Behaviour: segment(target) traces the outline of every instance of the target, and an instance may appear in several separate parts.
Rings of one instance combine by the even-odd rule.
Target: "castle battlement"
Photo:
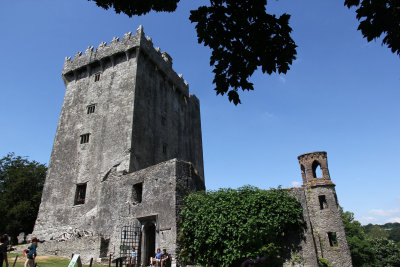
[[[84,53],[80,51],[76,53],[74,57],[66,57],[62,73],[63,79],[66,84],[84,77],[93,75],[109,67],[113,67],[121,62],[143,55],[149,59],[153,63],[156,70],[162,73],[167,82],[171,83],[173,88],[179,90],[184,96],[189,97],[189,85],[184,79],[182,74],[177,74],[172,68],[172,59],[167,52],[162,52],[159,47],[154,47],[151,37],[145,37],[143,26],[139,27],[134,35],[130,32],[125,34],[121,40],[117,37],[114,37],[108,46],[106,42],[101,42],[96,50],[93,46],[89,46]]]

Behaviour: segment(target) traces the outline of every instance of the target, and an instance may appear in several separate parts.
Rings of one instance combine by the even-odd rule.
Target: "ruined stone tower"
[[[328,166],[326,152],[314,152],[312,153],[303,154],[298,157],[303,183],[302,187],[298,188],[291,188],[290,193],[297,197],[303,208],[303,215],[307,225],[307,230],[305,234],[305,240],[303,240],[300,253],[305,260],[307,266],[318,266],[318,258],[326,258],[332,266],[339,267],[345,266],[347,267],[352,266],[351,257],[346,238],[339,205],[335,190],[335,184],[331,181]]]
[[[46,242],[41,245],[42,252],[67,256],[79,252],[86,261],[92,257],[96,260],[106,257],[110,254],[115,258],[135,247],[138,251],[140,263],[146,264],[156,247],[166,248],[175,260],[177,228],[176,214],[183,197],[189,192],[204,189],[204,175],[199,100],[189,93],[187,82],[173,71],[171,57],[153,46],[151,39],[145,36],[140,26],[135,35],[125,34],[122,41],[115,37],[109,45],[102,42],[96,50],[89,46],[85,53],[78,52],[74,58],[66,58],[62,74],[66,89],[65,96],[50,161],[39,212],[33,234]]]

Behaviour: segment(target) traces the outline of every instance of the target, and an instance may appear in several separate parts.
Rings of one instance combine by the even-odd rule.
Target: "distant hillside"
[[[385,237],[396,242],[400,242],[400,223],[387,223],[383,225],[371,224],[364,226],[365,232],[369,235],[375,237]]]

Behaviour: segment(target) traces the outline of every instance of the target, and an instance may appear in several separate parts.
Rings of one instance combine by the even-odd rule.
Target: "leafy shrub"
[[[299,240],[303,235],[306,225],[302,216],[302,208],[298,200],[281,189],[262,190],[255,187],[247,186],[237,189],[221,189],[217,191],[199,192],[187,196],[184,201],[184,206],[181,212],[181,230],[179,238],[181,248],[180,257],[181,262],[211,266],[239,266],[245,260],[266,257],[270,267],[273,262],[284,262],[284,258],[280,256],[293,249],[293,242],[288,242],[288,238],[292,240]]]

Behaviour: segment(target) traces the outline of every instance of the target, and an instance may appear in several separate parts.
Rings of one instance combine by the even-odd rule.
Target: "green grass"
[[[37,267],[67,267],[70,261],[70,260],[65,258],[54,256],[38,256],[37,261],[36,259]],[[12,267],[14,262],[15,258],[18,255],[15,253],[8,253],[8,257],[9,267]],[[19,257],[15,265],[15,267],[23,267],[24,265],[25,259],[21,261],[22,254],[18,254]],[[93,264],[92,267],[105,267],[105,265],[97,264]],[[115,267],[115,264],[111,265]],[[86,266],[90,266],[88,265],[83,265]]]

